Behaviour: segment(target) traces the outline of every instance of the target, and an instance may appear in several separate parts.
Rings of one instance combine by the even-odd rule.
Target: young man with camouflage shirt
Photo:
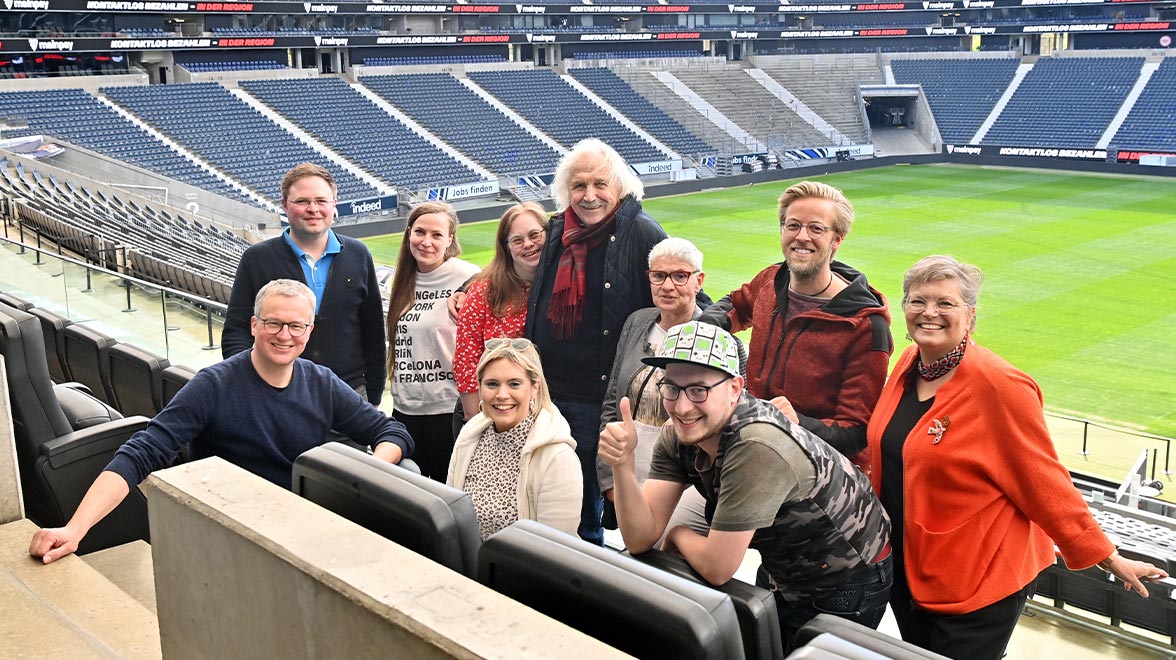
[[[613,468],[618,522],[627,548],[634,554],[646,551],[660,538],[683,491],[692,484],[705,498],[709,535],[703,536],[682,525],[666,533],[664,549],[680,553],[709,583],[725,584],[739,568],[748,546],[759,551],[763,560],[756,582],[775,591],[784,643],[790,649],[797,629],[820,612],[831,613],[876,628],[884,613],[892,578],[888,521],[865,475],[825,442],[787,419],[777,408],[746,393],[733,337],[714,325],[692,322],[670,329],[659,355],[643,361],[666,370],[658,386],[670,418],[655,446],[650,474],[642,487],[634,475],[635,430],[627,398],[620,402],[622,421],[608,424],[601,436],[599,454]]]

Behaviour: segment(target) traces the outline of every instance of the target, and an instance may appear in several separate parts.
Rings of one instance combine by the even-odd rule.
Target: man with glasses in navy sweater
[[[263,286],[258,294],[250,324],[254,347],[200,371],[146,427],[129,438],[96,480],[65,527],[38,530],[31,541],[29,553],[48,563],[73,552],[91,527],[112,511],[151,471],[170,466],[183,446],[189,446],[193,460],[216,455],[284,488],[290,488],[292,463],[300,454],[323,443],[332,428],[373,448],[374,456],[395,464],[411,454],[414,443],[402,424],[385,416],[327,368],[300,358],[314,327],[315,294],[304,284],[290,280],[276,280]]]

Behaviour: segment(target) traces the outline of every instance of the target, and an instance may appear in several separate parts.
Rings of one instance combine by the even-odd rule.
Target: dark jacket
[[[850,457],[857,457],[866,447],[865,429],[885,383],[893,341],[890,333],[888,308],[884,295],[870,287],[864,275],[848,266],[834,260],[832,270],[849,282],[849,286],[818,309],[795,317],[786,325],[790,271],[781,263],[769,267],[747,283],[705,310],[700,320],[710,322],[734,332],[752,328],[747,369],[747,389],[752,395],[766,400],[783,394],[798,412],[799,424]]]
[[[588,282],[587,287],[603,287],[602,329],[592,334],[591,350],[596,368],[592,374],[583,374],[583,387],[576,392],[551,392],[555,397],[603,402],[622,327],[629,315],[635,310],[654,305],[645,271],[648,267],[648,255],[653,246],[667,237],[666,232],[649,216],[643,212],[640,202],[630,196],[623,199],[617,208],[614,233],[605,240],[604,282]],[[563,248],[561,239],[564,228],[563,212],[553,216],[548,229],[548,236],[530,294],[525,332],[526,337],[542,344],[544,339],[536,337],[536,320],[547,315],[552,287]],[[544,355],[545,372],[558,367],[558,356]]]
[[[381,401],[386,379],[386,349],[383,308],[372,258],[364,243],[336,233],[342,248],[332,261],[327,283],[311,335],[302,357],[329,368],[351,387],[366,386],[368,400],[375,406]],[[289,279],[306,283],[302,266],[281,235],[254,245],[245,251],[239,264],[229,302],[221,341],[223,358],[251,348],[253,343],[250,327],[255,297],[262,286],[275,279]]]

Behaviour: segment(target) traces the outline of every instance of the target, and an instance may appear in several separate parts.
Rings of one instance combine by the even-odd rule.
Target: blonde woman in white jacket
[[[582,475],[569,425],[550,399],[538,354],[529,339],[489,339],[477,368],[480,406],[480,412],[467,422],[458,436],[449,466],[447,484],[470,493],[477,515],[483,540],[520,519],[532,519],[574,536],[579,523],[582,494]]]

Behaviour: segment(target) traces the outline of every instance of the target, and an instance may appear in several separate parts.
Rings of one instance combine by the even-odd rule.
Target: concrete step
[[[153,614],[157,614],[151,547],[146,541],[139,540],[119,546],[88,554],[80,558],[145,607]]]
[[[27,554],[29,542],[37,527],[27,519],[0,525],[0,602],[5,603],[0,618],[0,647],[5,658],[160,658],[161,652],[157,620],[154,613],[114,584],[81,558],[70,556],[46,566]]]

